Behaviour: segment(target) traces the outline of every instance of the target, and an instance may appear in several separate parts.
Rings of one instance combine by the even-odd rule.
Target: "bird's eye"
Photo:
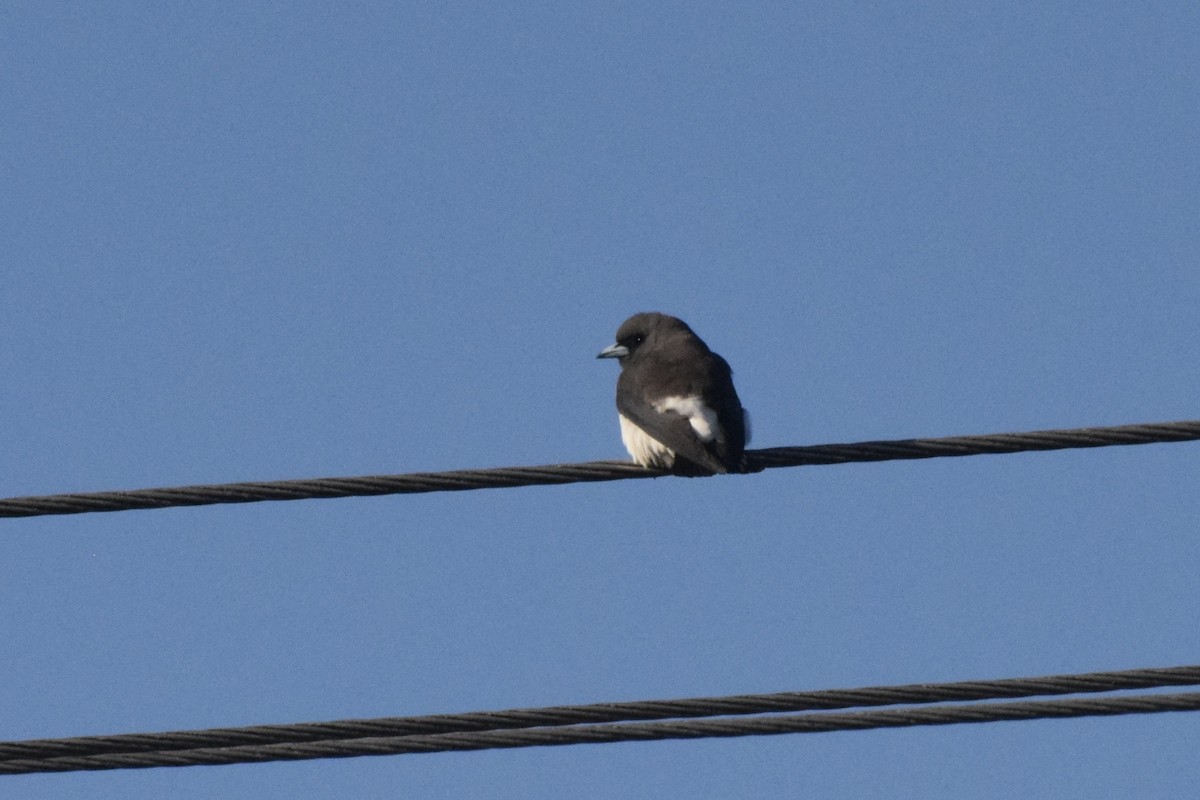
[[[639,347],[644,342],[645,338],[645,334],[628,334],[618,339],[618,343],[631,352]]]

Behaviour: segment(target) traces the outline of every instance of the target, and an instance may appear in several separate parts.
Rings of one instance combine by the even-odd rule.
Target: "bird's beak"
[[[623,358],[629,355],[629,349],[623,345],[613,344],[602,350],[597,356],[597,358]]]

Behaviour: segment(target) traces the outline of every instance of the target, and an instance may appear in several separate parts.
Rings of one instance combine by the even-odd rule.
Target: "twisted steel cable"
[[[1093,716],[1106,716],[1200,710],[1200,692],[1173,694],[1153,694],[1096,699],[1076,699],[936,706],[887,710],[653,722],[510,729],[265,745],[219,747],[21,760],[0,761],[0,774],[248,763],[526,747],[803,733]]]
[[[692,738],[686,731],[703,730],[710,736],[819,730],[820,720],[843,716],[846,729],[859,726],[862,720],[847,714],[798,717],[786,729],[768,730],[778,717],[750,719],[744,727],[722,728],[732,716],[808,710],[1103,692],[1171,686],[1200,685],[1200,665],[1006,679],[681,699],[561,706],[500,711],[169,732],[0,742],[0,773],[219,763],[428,751],[432,749],[475,749],[608,740],[605,723],[723,716],[714,726],[695,728],[681,721],[665,728],[632,728],[627,724],[619,726],[631,738]],[[969,706],[953,713],[951,721],[971,721],[967,709],[995,706]],[[1109,712],[1091,709],[1088,713],[1145,713],[1143,706],[1129,706],[1134,710]],[[564,740],[555,739],[552,730],[571,731]],[[902,724],[949,724],[937,722],[898,722]],[[1023,718],[1024,710],[1003,718]]]
[[[389,475],[252,482],[24,497],[0,499],[0,517],[18,517],[250,502],[434,492],[658,477],[672,473],[644,468],[630,462],[596,461],[583,463]],[[746,451],[749,472],[782,467],[992,454],[1200,440],[1200,420],[1174,422],[951,437],[772,448]]]

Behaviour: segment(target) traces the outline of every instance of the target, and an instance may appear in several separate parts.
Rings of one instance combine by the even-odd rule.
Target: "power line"
[[[206,766],[353,757],[546,746],[807,733],[1092,716],[1106,716],[1200,710],[1200,692],[1085,699],[935,706],[893,710],[805,714],[640,723],[584,725],[390,737],[372,737],[338,741],[126,753],[0,762],[0,774],[16,774],[177,766]]]
[[[1025,678],[657,701],[564,706],[494,712],[313,723],[0,743],[0,774],[221,764],[590,743],[805,733],[946,724],[1200,710],[1200,693],[1127,695],[1107,698],[933,706],[875,711],[731,717],[769,712],[1021,697],[1200,684],[1200,666]]]
[[[0,760],[211,747],[469,731],[690,717],[725,716],[891,705],[1104,692],[1174,686],[1200,685],[1200,665],[974,681],[900,685],[665,700],[631,701],[464,713],[225,728],[171,732],[0,742]]]
[[[0,500],[0,517],[20,517],[218,504],[467,490],[658,477],[669,474],[620,461],[597,461],[584,463],[388,475],[252,482],[9,498]],[[1163,423],[1036,431],[1032,432],[770,448],[746,452],[748,471],[755,472],[771,468],[959,456],[1200,440],[1200,420]]]

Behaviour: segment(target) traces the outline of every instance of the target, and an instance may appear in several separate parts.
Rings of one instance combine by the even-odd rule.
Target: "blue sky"
[[[613,403],[617,365],[593,359],[628,314],[647,309],[678,314],[732,364],[758,447],[1196,418],[1200,240],[1200,7],[1193,3],[879,4],[213,3],[184,5],[13,3],[0,12],[0,264],[0,494],[8,496],[200,483],[568,462],[623,457]],[[0,543],[0,637],[5,643],[0,740],[1072,672],[1200,663],[1195,443],[1102,450],[782,470],[739,476],[7,520]],[[612,797],[1177,797],[1195,789],[1200,715],[1171,716],[4,778],[4,793],[25,798]]]

